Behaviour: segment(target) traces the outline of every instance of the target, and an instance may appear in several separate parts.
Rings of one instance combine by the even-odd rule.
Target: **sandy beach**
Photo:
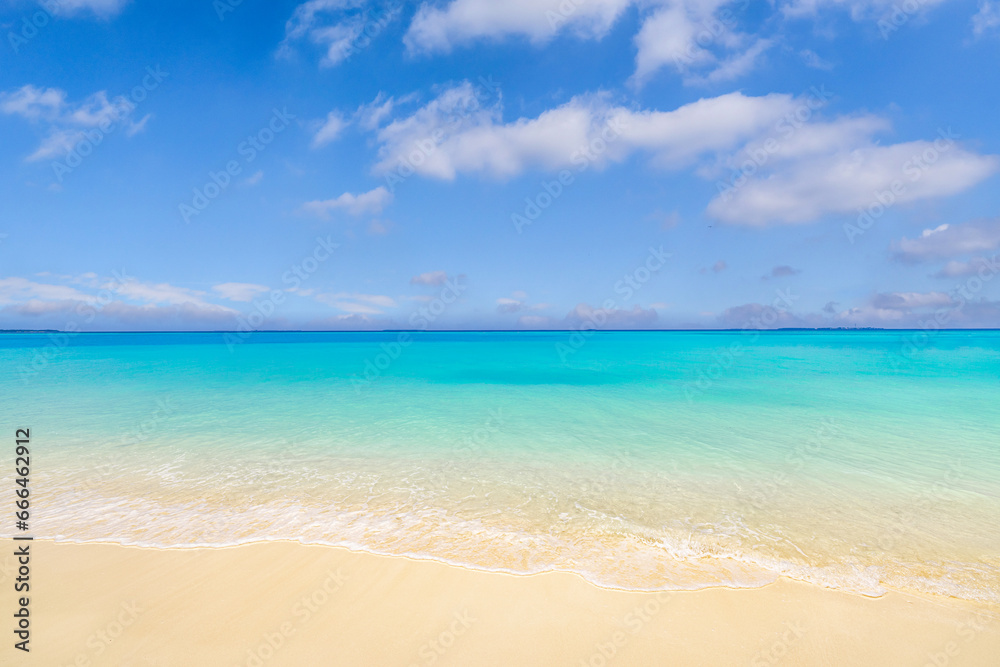
[[[3,664],[60,666],[117,665],[216,665],[258,667],[265,665],[565,665],[570,666],[641,665],[996,665],[1000,649],[1000,609],[951,598],[895,592],[876,598],[847,594],[785,579],[760,589],[715,589],[670,593],[640,593],[601,589],[572,574],[556,572],[524,576],[470,570],[439,563],[291,543],[263,543],[230,548],[155,550],[104,544],[71,544],[37,541],[32,544],[30,656],[5,646]],[[14,557],[6,554],[0,572],[5,590],[16,575]],[[2,597],[2,616],[11,620],[15,601],[12,593]]]

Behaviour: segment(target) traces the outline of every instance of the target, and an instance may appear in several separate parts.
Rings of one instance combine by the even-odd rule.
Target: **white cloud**
[[[534,117],[504,123],[499,102],[489,107],[480,104],[473,85],[466,82],[447,90],[418,110],[377,130],[379,149],[374,173],[408,172],[450,181],[460,174],[482,174],[498,178],[511,178],[531,169],[547,170],[597,168],[622,161],[637,152],[649,155],[654,165],[669,169],[695,166],[697,175],[716,182],[721,193],[709,203],[708,214],[724,222],[754,226],[812,221],[831,213],[851,213],[878,202],[877,194],[890,189],[895,205],[957,194],[984,180],[998,168],[998,157],[980,155],[963,148],[946,132],[933,141],[920,140],[884,145],[875,136],[892,128],[886,119],[868,114],[823,120],[818,113],[829,94],[821,90],[799,98],[784,94],[750,97],[737,92],[699,100],[670,111],[636,110],[610,104],[608,95],[583,95]]]
[[[440,286],[445,284],[448,280],[448,274],[444,271],[433,271],[420,274],[411,278],[410,284],[433,286]]]
[[[46,7],[58,15],[71,15],[83,11],[88,11],[100,17],[108,17],[117,14],[122,10],[129,0],[59,0],[58,2],[46,3]]]
[[[713,83],[732,80],[747,73],[753,68],[761,54],[774,44],[771,39],[757,38],[736,31],[736,13],[739,9],[726,6],[734,4],[729,0],[664,0],[644,21],[634,40],[637,50],[634,82],[641,84],[662,67],[670,67],[684,76],[685,83]]]
[[[64,105],[63,112],[64,117],[62,120],[66,123],[81,127],[96,127],[108,120],[112,120],[118,117],[124,116],[131,112],[132,104],[124,97],[117,97],[112,104],[108,99],[106,91],[98,91],[79,104],[74,106]]]
[[[347,313],[363,315],[380,314],[384,313],[384,309],[397,307],[396,300],[388,296],[341,292],[329,294],[317,294],[315,298],[322,303],[332,306]]]
[[[377,8],[365,0],[310,0],[297,7],[286,24],[285,36],[278,51],[279,56],[290,56],[293,42],[305,39],[325,49],[326,53],[320,63],[324,66],[335,66],[348,58],[355,52],[362,49],[390,23],[397,18],[401,10],[401,4],[386,4]]]
[[[206,292],[179,287],[166,283],[144,283],[131,278],[123,281],[110,280],[104,285],[105,289],[111,290],[120,298],[145,304],[164,305],[189,305],[208,311],[237,313],[232,309],[205,301]]]
[[[63,302],[70,301],[85,303],[90,303],[97,300],[96,296],[84,293],[74,288],[68,286],[39,283],[20,277],[0,278],[0,304],[4,305],[34,300]]]
[[[0,113],[20,116],[36,124],[46,126],[47,133],[38,148],[25,159],[30,162],[53,158],[69,153],[85,136],[86,131],[123,122],[127,136],[131,137],[144,129],[150,115],[135,123],[131,118],[135,105],[122,95],[110,100],[106,91],[99,91],[78,103],[67,102],[65,91],[54,88],[42,89],[29,84],[17,90],[0,93]]]
[[[148,121],[152,118],[153,114],[146,114],[141,120],[130,123],[126,128],[126,136],[131,137],[144,131]]]
[[[313,42],[325,44],[327,52],[321,63],[326,66],[333,66],[338,64],[349,57],[351,46],[360,36],[364,27],[364,22],[359,16],[342,21],[338,24],[314,30],[312,34]]]
[[[712,98],[704,98],[671,111],[655,111],[631,112],[621,108],[614,111],[612,116],[623,125],[623,139],[628,145],[653,152],[657,163],[664,166],[682,166],[705,154],[732,150],[772,127],[785,115],[794,110],[796,104],[791,95],[775,94],[752,98],[739,93],[730,93]]]
[[[453,0],[445,6],[421,5],[403,39],[410,53],[446,52],[478,40],[498,41],[510,37],[522,37],[537,45],[545,44],[558,34],[567,32],[583,39],[601,39],[628,8],[635,6],[644,12],[650,9],[635,40],[637,51],[635,81],[641,83],[662,67],[671,66],[678,72],[691,75],[690,82],[711,82],[729,80],[749,71],[757,57],[771,44],[770,40],[752,38],[734,31],[736,20],[733,11],[722,9],[727,5],[734,4],[733,0],[657,0],[650,2],[630,0],[512,0],[502,3],[491,0]],[[696,75],[692,71],[702,67],[713,67],[713,71]]]
[[[311,144],[312,148],[318,148],[327,144],[337,139],[348,124],[337,112],[331,111],[317,129],[313,137]]]
[[[625,9],[631,5],[634,0],[588,0],[584,1],[562,0],[507,0],[501,3],[494,0],[452,0],[446,7],[439,7],[423,4],[415,15],[404,39],[409,52],[442,52],[477,39],[499,39],[511,36],[524,36],[536,44],[546,42],[564,28],[584,37],[602,38]]]
[[[302,210],[327,219],[332,211],[342,209],[355,216],[380,213],[392,200],[393,196],[383,185],[372,190],[361,194],[344,193],[335,199],[310,201],[302,205]]]
[[[47,273],[46,278],[64,283],[42,283],[19,277],[0,278],[0,305],[6,318],[27,317],[33,322],[43,321],[53,328],[66,327],[67,323],[90,329],[136,328],[183,329],[203,325],[219,328],[239,313],[235,310],[206,301],[204,292],[174,286],[167,283],[149,284],[120,274],[113,278],[100,278],[91,272],[76,276],[54,276]]]
[[[761,227],[773,223],[799,223],[812,221],[831,213],[853,213],[871,206],[905,204],[959,193],[979,183],[996,171],[999,162],[995,156],[984,156],[966,150],[953,142],[920,140],[881,146],[872,136],[886,123],[874,117],[860,117],[808,124],[794,131],[789,138],[775,139],[775,150],[753,168],[753,173],[743,182],[734,183],[710,202],[707,212],[723,222]]]
[[[657,11],[644,21],[635,39],[637,50],[635,78],[641,81],[646,79],[654,72],[666,65],[673,65],[677,70],[682,71],[690,67],[715,61],[712,53],[700,45],[697,39],[698,25],[697,20],[690,15],[683,3],[671,3]],[[718,4],[713,1],[706,4],[704,15],[711,16]]]
[[[944,224],[932,229],[926,229],[916,239],[903,238],[891,246],[895,258],[903,262],[914,263],[953,258],[974,253],[982,253],[1000,249],[1000,217],[954,225]]]
[[[85,135],[81,130],[52,130],[35,150],[24,159],[28,162],[33,162],[48,159],[52,159],[69,153],[77,143],[81,141]]]
[[[223,298],[233,301],[242,302],[250,302],[258,295],[269,291],[268,286],[246,283],[229,282],[213,286],[212,290],[219,294]]]
[[[258,170],[253,174],[243,180],[243,185],[248,187],[252,187],[257,185],[261,183],[263,179],[264,175],[263,170]]]
[[[362,105],[359,107],[355,114],[359,126],[366,130],[372,131],[376,129],[381,125],[383,120],[390,116],[397,102],[393,96],[387,96],[383,93],[379,92],[375,99],[370,103]]]
[[[924,308],[934,308],[947,307],[953,303],[953,299],[947,294],[939,292],[920,293],[910,292],[877,293],[870,304],[877,309],[907,311]]]
[[[511,293],[510,297],[504,297],[496,299],[497,312],[503,314],[508,314],[529,311],[542,311],[551,308],[551,304],[545,303],[528,304],[528,294],[522,290],[518,290]]]
[[[949,261],[936,273],[931,277],[940,278],[953,278],[970,276],[982,274],[994,275],[1000,272],[1000,255],[991,258],[981,257],[976,257],[968,261]]]
[[[52,88],[41,89],[29,84],[24,86],[16,91],[0,94],[0,112],[19,115],[30,120],[55,120],[60,116],[66,104],[66,94],[64,90]]]
[[[773,94],[757,98],[735,93],[699,100],[672,111],[637,111],[609,105],[605,95],[580,96],[535,118],[525,118],[503,124],[499,107],[482,108],[471,85],[467,82],[446,91],[410,116],[395,121],[378,131],[377,137],[381,144],[376,172],[388,172],[403,162],[421,175],[449,180],[459,173],[484,173],[497,177],[513,177],[532,167],[551,170],[577,167],[590,161],[599,166],[609,162],[619,162],[637,150],[647,151],[660,166],[680,167],[707,153],[733,149],[759,134],[795,108],[792,96]],[[603,151],[590,150],[592,145],[603,146]]]
[[[983,0],[979,5],[979,11],[971,18],[973,33],[976,37],[980,37],[987,32],[1000,26],[1000,3],[990,0]]]
[[[75,325],[81,330],[103,331],[114,330],[182,330],[206,329],[215,330],[232,327],[235,311],[216,309],[208,310],[189,304],[167,306],[139,305],[115,301],[99,308],[97,304],[89,304],[85,307],[78,301],[30,301],[3,307],[2,312],[6,321],[12,324],[19,318],[22,327],[29,328],[44,327],[58,329],[70,324]]]
[[[1000,319],[1000,303],[958,290],[951,295],[938,292],[919,293],[909,292],[882,293],[874,295],[868,304],[859,308],[853,308],[838,314],[837,319],[851,323],[874,326],[887,325],[897,328],[926,329],[933,315],[935,324],[930,326],[993,328]],[[995,266],[988,269],[993,276],[1000,267]]]
[[[805,17],[814,16],[825,10],[839,10],[848,12],[852,19],[856,21],[889,18],[895,10],[901,12],[908,17],[911,13],[924,11],[948,0],[921,0],[904,6],[907,8],[914,7],[914,11],[908,11],[904,9],[900,0],[792,0],[783,5],[782,10],[787,17]]]
[[[803,60],[808,67],[825,71],[830,71],[834,68],[834,64],[822,58],[812,50],[808,49],[802,49],[799,53]]]
[[[310,0],[296,7],[291,18],[286,23],[286,39],[296,39],[304,36],[313,28],[320,19],[321,14],[340,11],[363,4],[360,0]]]
[[[525,305],[522,301],[509,298],[498,298],[496,301],[497,311],[501,313],[513,313],[524,309]]]
[[[703,75],[694,75],[685,77],[685,83],[716,83],[734,80],[750,72],[756,65],[761,55],[775,44],[770,39],[756,39],[746,50],[732,55],[722,61],[711,71]]]
[[[285,37],[279,49],[279,54],[287,56],[290,52],[290,42],[308,37],[313,41],[321,43],[325,40],[315,32],[322,29],[321,24],[325,15],[342,13],[347,10],[363,5],[363,0],[310,0],[296,7],[291,18],[286,22]]]

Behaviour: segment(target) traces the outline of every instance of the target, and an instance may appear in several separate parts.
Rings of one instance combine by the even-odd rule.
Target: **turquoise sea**
[[[479,568],[516,572],[573,571],[602,586],[644,590],[763,585],[782,575],[873,596],[894,587],[1000,602],[1000,335],[998,331],[781,331],[777,332],[562,332],[322,333],[6,334],[0,335],[0,402],[12,460],[15,428],[32,429],[32,534],[37,538],[178,547],[289,540],[439,560]],[[12,465],[5,465],[0,484],[13,487]]]

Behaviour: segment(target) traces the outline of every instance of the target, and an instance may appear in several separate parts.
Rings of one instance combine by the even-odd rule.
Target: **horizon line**
[[[232,334],[245,335],[263,333],[314,333],[337,334],[366,333],[582,333],[621,332],[644,333],[727,332],[765,332],[876,331],[1000,331],[1000,327],[970,327],[929,329],[925,328],[894,328],[859,326],[857,327],[812,327],[752,328],[695,328],[673,329],[615,329],[593,328],[562,329],[365,329],[316,330],[302,329],[258,330],[243,331],[233,330],[112,330],[90,331],[67,331],[55,329],[0,329],[0,334],[70,334],[74,335],[87,334]]]

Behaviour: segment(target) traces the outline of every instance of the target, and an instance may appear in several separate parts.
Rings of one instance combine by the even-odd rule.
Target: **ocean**
[[[271,540],[287,540],[438,560],[474,568],[520,573],[570,570],[601,586],[641,591],[762,586],[784,576],[871,596],[893,587],[1000,603],[1000,331],[944,331],[508,332],[0,334],[0,396],[10,452],[2,483],[12,488],[15,429],[31,429],[32,533],[36,539],[169,547],[219,546]]]

